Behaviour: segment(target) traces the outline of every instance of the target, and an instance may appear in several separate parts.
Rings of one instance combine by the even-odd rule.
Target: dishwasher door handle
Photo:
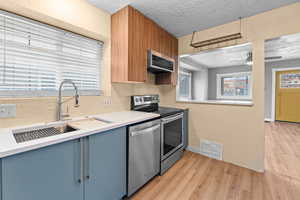
[[[159,128],[160,128],[161,125],[159,124],[156,125],[145,129],[142,129],[138,131],[134,131],[130,133],[130,136],[136,136],[145,134],[150,133]]]

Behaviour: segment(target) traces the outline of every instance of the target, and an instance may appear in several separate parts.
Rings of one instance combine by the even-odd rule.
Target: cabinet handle
[[[90,179],[90,165],[89,167],[90,161],[90,146],[89,141],[90,143],[89,137],[90,136],[86,137],[86,150],[85,154],[86,158],[85,169],[86,167],[86,173],[85,177],[87,180]]]
[[[84,145],[83,138],[81,138],[79,139],[80,147],[80,176],[78,180],[78,183],[82,183],[83,182],[84,174]]]

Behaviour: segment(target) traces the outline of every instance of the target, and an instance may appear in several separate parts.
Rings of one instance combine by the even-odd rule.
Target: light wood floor
[[[207,158],[203,156],[190,152],[185,152],[184,157],[178,162],[163,176],[155,178],[131,198],[133,200],[211,200],[233,200],[231,199],[241,200],[300,200],[300,124],[277,123],[266,123],[265,127],[266,137],[266,173],[259,173],[227,163]]]

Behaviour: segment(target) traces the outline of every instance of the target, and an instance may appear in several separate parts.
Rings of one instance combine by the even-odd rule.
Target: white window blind
[[[79,90],[80,95],[101,95],[101,89],[100,73],[101,69],[103,43],[86,37],[69,32],[19,16],[2,11],[0,13],[0,96],[50,96],[57,95],[60,83],[65,79],[71,80],[75,83]],[[66,85],[63,89],[65,90],[64,94],[68,94],[73,89],[71,85]]]

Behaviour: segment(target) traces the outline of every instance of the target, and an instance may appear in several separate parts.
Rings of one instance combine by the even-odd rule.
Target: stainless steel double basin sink
[[[102,127],[100,126],[106,125],[113,122],[104,120],[99,118],[94,117],[92,118],[86,118],[78,120],[70,121],[64,123],[60,123],[51,125],[39,126],[34,126],[29,128],[23,129],[19,129],[13,130],[13,134],[15,139],[17,143],[20,143],[34,140],[38,139],[66,133],[74,132],[83,128],[87,127],[87,128],[92,126]]]

